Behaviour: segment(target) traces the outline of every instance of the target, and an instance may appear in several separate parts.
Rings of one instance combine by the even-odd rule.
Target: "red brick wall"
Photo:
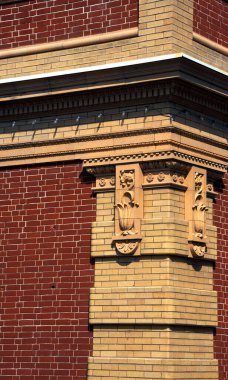
[[[216,266],[214,273],[214,281],[215,289],[218,293],[218,319],[219,323],[214,342],[216,358],[219,360],[219,371],[220,375],[219,380],[228,380],[228,175],[226,175],[224,182],[224,187],[219,194],[214,205],[214,222],[218,229],[218,256]]]
[[[228,3],[224,0],[194,0],[194,8],[193,27],[194,31],[203,36],[221,45],[228,46]]]
[[[138,0],[69,0],[65,1],[61,0],[52,0],[48,1],[40,0],[25,0],[25,1],[13,4],[0,5],[0,19],[1,23],[0,34],[0,49],[49,42],[77,37],[109,32],[137,26],[138,20]]]
[[[93,283],[93,266],[90,262],[90,237],[91,222],[95,217],[95,200],[91,198],[91,183],[89,178],[80,176],[81,165],[74,163],[0,170],[0,268],[1,273],[0,280],[0,379],[7,380],[86,380],[87,358],[90,353],[93,336],[88,327],[88,308],[89,290]]]

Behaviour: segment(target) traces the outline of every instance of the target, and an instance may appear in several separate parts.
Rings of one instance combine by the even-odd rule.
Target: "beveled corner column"
[[[218,379],[218,368],[213,353],[213,333],[217,323],[217,296],[213,289],[213,262],[216,258],[216,229],[212,224],[212,203],[215,193],[213,187],[213,175],[203,168],[175,160],[150,161],[134,163],[127,157],[126,162],[110,166],[89,167],[89,171],[96,175],[97,219],[92,228],[92,256],[95,260],[95,283],[90,295],[90,322],[94,330],[93,355],[89,359],[88,380],[109,379],[115,380],[140,379],[198,379]]]

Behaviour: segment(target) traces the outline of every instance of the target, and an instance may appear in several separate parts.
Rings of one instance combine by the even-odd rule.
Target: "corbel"
[[[95,193],[115,191],[115,167],[111,165],[105,166],[106,165],[102,166],[86,167],[86,171],[91,174],[95,176],[96,180],[95,188],[94,186],[92,189],[93,193]]]
[[[185,191],[186,189],[186,174],[190,167],[186,164],[183,164],[174,160],[158,160],[160,161],[143,162],[143,170],[144,176],[143,187],[144,189],[148,188],[163,187],[167,188],[168,187],[176,188]]]

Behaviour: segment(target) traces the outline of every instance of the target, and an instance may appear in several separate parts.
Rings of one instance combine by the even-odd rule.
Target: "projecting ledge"
[[[165,379],[174,380],[179,379],[186,380],[193,379],[198,380],[209,379],[218,380],[218,367],[217,360],[188,360],[156,359],[128,358],[98,358],[94,357],[89,359],[89,363],[88,380],[105,379],[110,378],[113,380],[123,380],[133,378],[137,380],[146,379]]]

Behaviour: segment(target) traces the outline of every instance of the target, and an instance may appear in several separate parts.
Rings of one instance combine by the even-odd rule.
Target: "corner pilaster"
[[[160,379],[186,379],[192,378],[200,380],[204,378],[218,379],[217,363],[213,355],[213,331],[217,324],[217,296],[213,289],[213,262],[216,258],[216,229],[211,223],[213,183],[209,182],[206,169],[175,160],[164,160],[133,163],[127,158],[125,163],[114,166],[87,168],[97,176],[96,186],[97,200],[97,221],[93,224],[92,245],[92,255],[95,259],[95,285],[90,294],[90,321],[94,331],[93,355],[89,360],[88,380],[108,379],[123,380],[133,377],[138,380],[147,378]],[[192,251],[192,245],[200,245],[206,248],[199,252]]]

